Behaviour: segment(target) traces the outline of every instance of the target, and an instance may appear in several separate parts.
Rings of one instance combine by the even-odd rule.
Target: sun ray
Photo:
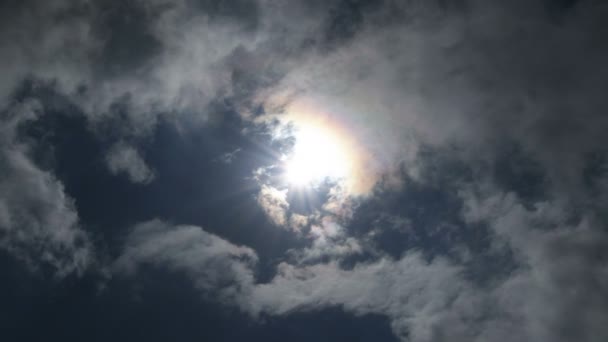
[[[348,176],[351,167],[351,163],[349,159],[348,152],[335,134],[325,128],[312,125],[301,125],[297,130],[295,134],[295,144],[290,155],[285,158],[285,177],[288,183],[295,186],[310,186],[321,182],[325,180],[338,181]]]

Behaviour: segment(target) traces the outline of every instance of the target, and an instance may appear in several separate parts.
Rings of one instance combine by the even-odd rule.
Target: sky
[[[608,100],[605,93],[608,82],[608,3],[597,0],[124,0],[9,0],[0,2],[0,339],[4,341],[215,341],[602,342],[608,339]]]

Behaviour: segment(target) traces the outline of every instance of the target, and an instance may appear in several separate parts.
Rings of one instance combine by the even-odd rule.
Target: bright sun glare
[[[338,137],[327,128],[311,126],[303,126],[298,129],[295,135],[296,140],[291,154],[286,157],[285,174],[286,179],[290,184],[298,186],[304,186],[313,185],[322,181],[327,180],[337,181],[347,176],[350,169],[350,162],[348,158],[347,151]]]

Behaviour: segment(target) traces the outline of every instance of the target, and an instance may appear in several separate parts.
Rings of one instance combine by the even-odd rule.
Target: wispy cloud
[[[109,150],[106,156],[106,162],[109,169],[113,174],[125,173],[133,183],[149,183],[154,179],[155,175],[154,171],[150,169],[138,152],[134,147],[121,143],[117,143]]]
[[[65,193],[63,185],[53,174],[38,167],[31,158],[31,146],[21,141],[18,132],[20,127],[30,121],[36,120],[43,110],[37,101],[28,101],[13,106],[3,113],[0,124],[0,247],[26,263],[32,270],[38,270],[45,266],[50,266],[55,276],[62,277],[71,273],[81,274],[93,261],[93,247],[87,233],[81,229],[78,216],[72,199]]]

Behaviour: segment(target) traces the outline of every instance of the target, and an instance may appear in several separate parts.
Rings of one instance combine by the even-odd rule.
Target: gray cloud
[[[256,289],[253,303],[273,314],[286,313],[295,309],[305,310],[338,305],[357,314],[379,313],[391,316],[393,329],[397,335],[405,338],[409,335],[413,340],[422,341],[432,340],[437,323],[449,314],[449,307],[452,301],[457,300],[466,285],[458,277],[458,269],[438,260],[431,264],[427,264],[416,255],[409,255],[396,262],[384,260],[367,265],[359,265],[355,269],[347,271],[341,269],[334,264],[319,265],[303,268],[296,268],[285,264],[280,266],[278,275],[271,283],[261,285]]]
[[[472,1],[459,7],[419,2],[390,3],[363,13],[351,12],[356,24],[346,39],[328,49],[302,49],[306,41],[316,42],[323,35],[335,4],[279,2],[272,3],[216,5],[208,1],[193,9],[191,1],[142,3],[135,1],[120,7],[68,0],[38,7],[27,3],[3,22],[2,50],[5,69],[4,98],[23,77],[30,76],[57,80],[57,86],[72,97],[95,122],[116,116],[116,103],[126,106],[122,114],[129,118],[129,134],[148,131],[156,124],[158,115],[188,116],[204,121],[208,116],[207,104],[226,96],[242,103],[242,112],[248,112],[251,99],[276,96],[272,86],[282,79],[276,88],[322,104],[325,110],[350,122],[377,157],[378,168],[391,169],[401,161],[413,160],[420,144],[441,144],[458,142],[477,149],[506,141],[520,143],[545,164],[553,179],[575,193],[586,153],[596,150],[605,121],[600,114],[606,105],[599,90],[606,75],[596,67],[608,52],[601,40],[600,24],[606,7],[596,2],[581,2],[554,21],[543,4],[519,1],[508,4]],[[111,77],[106,71],[97,76],[97,63],[125,69]],[[142,47],[135,49],[124,44],[125,35],[118,30],[128,31]],[[25,24],[33,21],[39,23],[36,31]],[[519,32],[527,32],[521,40]]]
[[[604,251],[608,242],[608,237],[604,231],[603,224],[591,212],[576,213],[562,203],[550,202],[539,203],[532,209],[526,209],[512,194],[486,193],[479,198],[467,197],[466,217],[472,221],[486,221],[496,234],[496,248],[510,248],[521,265],[508,279],[493,290],[499,306],[520,325],[518,331],[525,339],[564,341],[580,340],[589,341],[600,341],[608,334],[604,323],[608,318],[608,313],[605,309],[608,298],[608,284],[604,279],[608,270]],[[495,329],[501,322],[495,322]]]
[[[73,272],[82,273],[93,260],[92,249],[88,236],[80,227],[73,200],[66,195],[62,184],[50,172],[40,169],[32,160],[30,156],[31,146],[20,140],[17,132],[20,126],[29,121],[36,120],[43,110],[39,103],[33,100],[13,105],[0,120],[0,246],[35,270],[43,266],[50,266],[55,274],[60,277]]]
[[[106,156],[106,162],[109,169],[113,174],[125,173],[132,182],[137,183],[150,183],[155,177],[155,173],[148,166],[136,149],[131,146],[119,143],[117,143],[109,150]]]
[[[175,121],[206,122],[211,111],[210,104],[227,99],[239,105],[241,111],[249,112],[252,99],[282,77],[287,70],[315,51],[305,48],[306,42],[322,34],[327,16],[325,2],[270,2],[163,0],[112,3],[78,0],[61,0],[48,5],[26,0],[17,6],[8,6],[2,21],[3,29],[0,39],[0,49],[5,77],[0,85],[2,99],[8,98],[16,86],[27,77],[53,81],[56,88],[80,107],[93,124],[110,122],[118,116],[125,116],[119,124],[128,126],[126,136],[149,134],[161,117]]]
[[[0,102],[6,115],[0,122],[0,246],[34,267],[41,262],[53,266],[59,274],[83,271],[91,261],[91,245],[80,226],[74,204],[52,173],[41,169],[29,158],[29,146],[17,138],[16,127],[37,117],[40,110],[35,103],[11,104],[15,89],[26,78],[50,80],[56,90],[80,108],[95,131],[98,125],[119,122],[117,142],[105,157],[111,173],[125,173],[133,182],[148,183],[155,175],[135,148],[119,142],[152,133],[160,118],[185,125],[210,119],[214,103],[230,102],[246,122],[257,122],[260,107],[270,117],[300,103],[312,104],[344,124],[370,153],[368,178],[396,191],[394,184],[404,184],[402,170],[415,181],[436,186],[433,173],[456,173],[450,168],[433,171],[420,152],[427,148],[443,159],[460,159],[471,169],[472,179],[451,178],[447,191],[461,191],[463,224],[488,226],[491,249],[511,253],[515,269],[482,288],[468,280],[466,265],[439,257],[427,259],[421,246],[394,260],[374,248],[372,259],[347,268],[339,262],[370,247],[347,231],[356,203],[333,197],[322,210],[345,211],[337,234],[320,225],[302,235],[310,245],[291,252],[292,263],[281,263],[274,278],[265,284],[255,282],[256,253],[194,226],[173,225],[157,220],[135,225],[113,270],[132,276],[145,264],[186,273],[203,293],[219,293],[223,301],[256,317],[338,306],[356,314],[377,313],[390,317],[395,334],[407,341],[603,341],[606,337],[607,309],[605,209],[606,178],[605,161],[589,176],[590,156],[605,156],[607,118],[605,89],[607,53],[605,20],[608,6],[597,1],[580,1],[567,8],[540,1],[406,1],[388,1],[370,11],[338,10],[339,2],[304,1],[212,2],[133,1],[121,6],[66,0],[41,3],[23,2],[10,12],[2,10],[0,25]],[[511,189],[498,189],[487,166],[499,159],[503,148],[514,145],[550,180],[542,193],[525,202]],[[285,195],[264,182],[257,200],[273,223],[303,231],[315,221],[291,212]],[[413,223],[407,216],[385,216],[373,230],[408,230]],[[327,21],[338,15],[353,16],[351,26]]]
[[[220,295],[224,300],[234,301],[234,297],[240,297],[253,283],[253,273],[251,267],[257,260],[257,256],[254,251],[246,247],[237,246],[196,226],[174,226],[159,220],[153,220],[136,225],[128,235],[123,252],[113,265],[116,272],[127,274],[134,274],[143,265],[153,265],[173,271],[183,272],[192,278],[195,285],[207,294],[211,293]]]
[[[268,283],[255,283],[253,270],[257,258],[252,250],[234,245],[197,227],[170,226],[157,220],[139,225],[132,231],[123,254],[116,263],[117,269],[131,271],[141,264],[149,264],[187,273],[204,293],[229,293],[221,297],[225,304],[238,307],[255,317],[262,315],[285,315],[295,311],[308,311],[337,306],[357,315],[374,313],[389,316],[394,333],[404,340],[423,341],[504,341],[518,340],[599,341],[605,336],[606,302],[608,285],[604,280],[607,270],[603,251],[608,240],[592,218],[586,218],[570,224],[558,204],[548,203],[532,211],[524,208],[512,195],[502,196],[496,193],[486,197],[468,198],[464,215],[470,223],[483,221],[490,225],[495,236],[496,248],[509,248],[515,251],[518,267],[507,276],[482,287],[467,280],[464,267],[437,256],[430,262],[416,252],[407,253],[397,260],[384,257],[345,268],[335,261],[313,263],[306,266],[284,262],[278,265],[276,274]],[[311,249],[317,248],[323,254],[327,246],[313,247],[295,258],[305,262],[310,259]]]
[[[506,144],[518,144],[542,163],[557,189],[574,195],[579,191],[586,154],[601,149],[602,132],[607,123],[602,113],[607,104],[600,92],[601,84],[607,77],[599,67],[608,52],[606,45],[601,43],[602,30],[598,30],[607,7],[597,2],[583,2],[564,15],[560,23],[551,21],[545,7],[535,2],[514,2],[507,4],[472,1],[464,9],[452,10],[439,6],[409,2],[365,15],[365,24],[349,44],[337,48],[329,53],[308,56],[288,72],[277,88],[279,95],[284,88],[297,90],[296,102],[301,99],[314,103],[325,112],[347,123],[374,153],[373,163],[383,171],[398,169],[401,162],[414,173],[417,167],[416,156],[421,146],[461,146],[462,159],[493,158],[497,148]],[[397,13],[404,15],[405,20],[389,21]]]
[[[482,319],[483,312],[476,312],[481,306],[483,294],[474,293],[473,287],[460,276],[461,268],[440,258],[429,263],[415,253],[408,254],[399,260],[381,259],[373,262],[361,264],[350,270],[343,269],[336,263],[296,266],[286,263],[280,263],[276,276],[268,283],[254,283],[253,266],[257,259],[255,253],[250,249],[234,245],[197,227],[187,226],[172,226],[156,220],[137,225],[128,236],[124,251],[114,264],[116,272],[132,274],[142,265],[152,265],[174,271],[185,272],[205,296],[215,292],[225,304],[238,307],[255,317],[261,315],[283,315],[294,311],[313,310],[334,306],[339,306],[358,315],[373,313],[386,315],[391,318],[393,329],[398,336],[418,341],[442,340],[443,336],[462,336],[463,340],[475,337],[475,327],[469,324],[467,320]]]
[[[356,314],[377,313],[388,315],[392,319],[395,332],[402,337],[410,336],[419,341],[431,340],[435,327],[440,321],[450,319],[449,309],[455,301],[465,306],[458,297],[468,295],[466,282],[459,277],[459,268],[443,260],[427,263],[416,254],[410,254],[397,261],[383,259],[372,263],[359,265],[351,270],[343,270],[335,263],[299,267],[285,263],[279,265],[277,274],[269,283],[259,284],[254,283],[253,267],[257,259],[256,254],[249,248],[234,245],[198,227],[190,226],[172,226],[157,219],[134,226],[127,239],[123,252],[114,264],[115,272],[132,275],[142,265],[150,265],[186,273],[203,294],[216,293],[225,304],[237,306],[256,317],[262,314],[281,315],[297,310],[310,310],[339,305]]]
[[[0,58],[2,62],[0,69],[4,75],[0,85],[0,103],[5,107],[10,97],[25,78],[32,77],[57,81],[56,86],[63,91],[70,93],[90,74],[90,56],[98,49],[98,42],[92,34],[90,19],[87,14],[85,1],[60,0],[52,3],[40,3],[35,1],[9,2],[4,3],[0,20],[1,29],[0,38]],[[71,11],[83,15],[69,15]]]
[[[608,285],[604,280],[607,272],[605,250],[608,237],[603,230],[603,223],[591,209],[582,212],[561,198],[536,202],[531,208],[512,193],[504,193],[489,183],[475,182],[471,186],[459,185],[459,195],[463,201],[462,217],[468,225],[484,224],[489,227],[490,249],[511,251],[515,264],[513,269],[487,283],[479,284],[471,281],[467,275],[468,263],[436,257],[430,260],[414,249],[394,260],[377,252],[372,259],[347,267],[339,263],[342,257],[369,247],[364,242],[351,237],[340,227],[336,230],[324,225],[311,230],[311,246],[291,251],[292,261],[279,264],[276,275],[267,283],[256,283],[254,273],[255,257],[249,255],[247,263],[228,254],[221,257],[227,264],[221,267],[239,275],[230,276],[233,286],[218,285],[211,276],[199,274],[197,258],[188,257],[192,251],[206,250],[215,255],[216,248],[206,243],[185,243],[196,239],[184,239],[174,245],[168,237],[170,248],[165,248],[163,233],[153,239],[154,252],[141,254],[141,258],[159,266],[187,272],[204,292],[217,291],[222,288],[237,289],[226,303],[238,307],[256,317],[267,315],[287,315],[296,311],[309,311],[338,306],[357,315],[381,314],[390,318],[394,333],[404,340],[423,341],[504,341],[518,340],[599,341],[607,334],[604,323],[608,314],[605,309]],[[216,236],[205,240],[217,242],[221,250],[242,250]],[[129,246],[132,251],[147,243],[142,238]],[[412,225],[402,218],[398,221],[388,220],[390,225]],[[209,235],[198,228],[190,227],[196,234]],[[162,229],[180,231],[178,227],[164,225]],[[205,267],[205,271],[215,275],[213,268]],[[378,220],[376,229],[383,229]],[[204,257],[200,264],[207,264]]]
[[[263,185],[260,190],[260,192],[257,196],[257,201],[271,221],[278,226],[284,226],[287,222],[289,204],[286,199],[287,190],[280,190],[270,186]]]

